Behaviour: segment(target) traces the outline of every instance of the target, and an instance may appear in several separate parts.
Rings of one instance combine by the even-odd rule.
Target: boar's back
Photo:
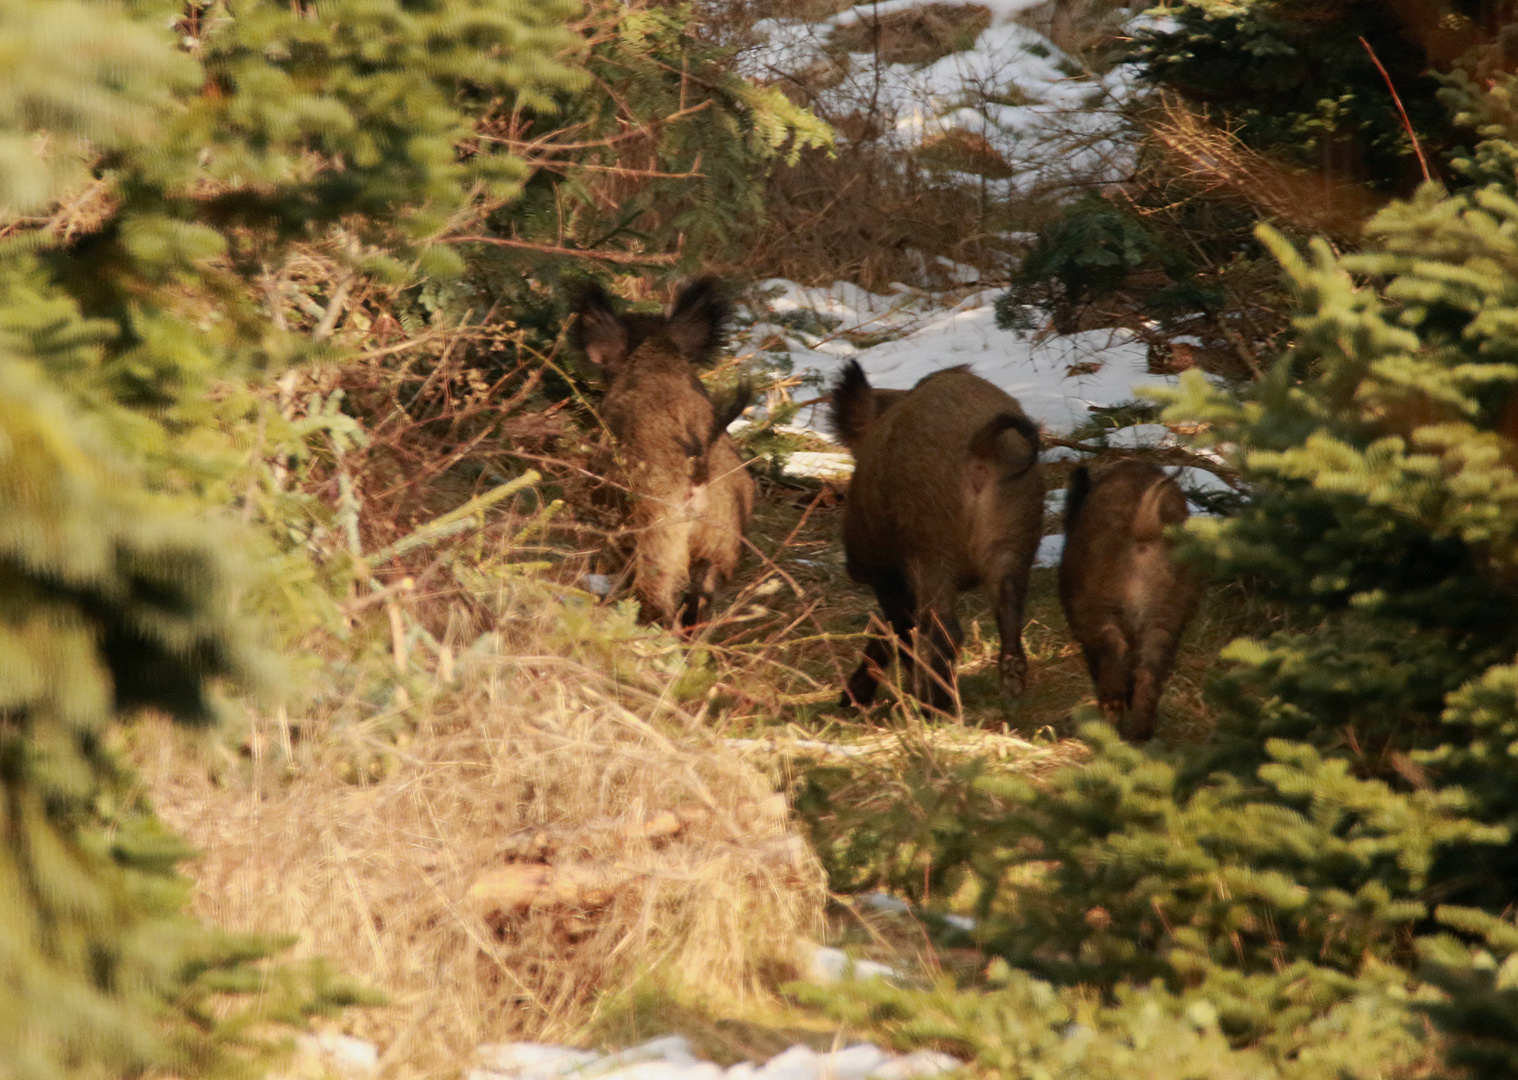
[[[1032,504],[1041,508],[1042,482],[1031,468],[1037,453],[1036,428],[1005,420],[1008,415],[1026,420],[1016,400],[991,383],[960,367],[931,374],[880,411],[855,448],[856,468],[850,487],[844,535],[851,552],[861,554],[855,562],[895,564],[917,557],[932,557],[969,570],[971,532],[965,488],[973,454],[972,444],[980,434],[982,452],[992,448],[998,461],[1006,461],[1004,479],[1024,477]]]

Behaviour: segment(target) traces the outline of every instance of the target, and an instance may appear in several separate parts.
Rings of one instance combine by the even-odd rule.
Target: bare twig
[[[1373,63],[1382,76],[1400,115],[1403,126],[1408,135],[1421,168],[1424,181],[1430,181],[1431,175],[1428,163],[1401,99],[1386,69],[1372,47],[1363,35],[1357,38],[1369,55]]]
[[[348,297],[359,276],[355,271],[349,271],[340,281],[334,290],[320,321],[312,332],[312,339],[319,342],[330,336],[345,309]]]
[[[431,330],[393,345],[363,351],[353,355],[352,360],[375,359],[408,351],[442,338],[454,335],[482,334],[484,330],[480,327],[472,330],[466,327],[445,327]]]

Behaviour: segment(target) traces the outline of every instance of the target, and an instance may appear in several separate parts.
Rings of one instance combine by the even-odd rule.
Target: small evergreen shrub
[[[1091,763],[1039,781],[987,771],[905,789],[897,813],[876,811],[882,834],[898,819],[924,820],[936,799],[954,805],[954,831],[908,830],[917,876],[973,898],[974,941],[1006,987],[825,993],[841,1014],[872,1019],[909,1040],[952,1040],[1012,1075],[1057,1075],[1072,1041],[1099,1056],[1101,1076],[1154,1068],[1169,1075],[1326,1077],[1440,1074],[1509,1075],[1518,1059],[1512,981],[1518,809],[1513,763],[1518,750],[1518,502],[1518,356],[1510,329],[1518,315],[1518,131],[1504,123],[1516,84],[1508,77],[1483,96],[1457,85],[1446,101],[1481,141],[1457,166],[1470,182],[1451,192],[1430,184],[1375,217],[1362,250],[1340,255],[1318,240],[1304,254],[1266,227],[1259,238],[1284,265],[1296,295],[1295,345],[1243,396],[1190,372],[1166,395],[1166,420],[1187,422],[1228,453],[1253,495],[1236,515],[1190,522],[1185,551],[1221,579],[1248,577],[1265,597],[1297,613],[1290,627],[1230,644],[1208,691],[1220,719],[1208,746],[1135,749],[1098,724],[1087,728]],[[848,874],[841,883],[891,881],[888,845],[876,844]],[[1336,1049],[1353,1030],[1356,1052]]]

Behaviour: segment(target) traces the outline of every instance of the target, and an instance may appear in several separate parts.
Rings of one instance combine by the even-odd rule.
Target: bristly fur
[[[962,366],[933,372],[909,390],[873,390],[858,364],[846,364],[833,388],[831,427],[854,454],[855,468],[846,497],[844,519],[845,566],[852,579],[873,588],[892,633],[869,639],[861,664],[848,679],[841,704],[866,706],[873,700],[883,671],[898,657],[910,671],[912,694],[935,709],[950,710],[956,698],[954,668],[963,634],[956,612],[958,593],[983,582],[992,588],[1000,646],[996,665],[1006,692],[1019,695],[1026,683],[1027,661],[1021,638],[1028,577],[1042,534],[1044,489],[1037,463],[1038,431],[1014,398]],[[1033,453],[1027,456],[1001,433],[1016,430]]]
[[[877,413],[874,400],[874,392],[860,364],[851,359],[843,368],[833,386],[829,411],[829,426],[840,441],[851,450],[856,449],[876,419]]]
[[[1008,479],[1020,476],[1037,464],[1041,446],[1039,428],[1021,413],[1005,412],[992,419],[973,435],[968,448],[972,454],[988,461],[999,459],[998,438],[1004,431],[1015,430],[1029,446],[1029,453],[1026,463],[1014,473],[1009,474]]]
[[[1181,638],[1198,605],[1202,586],[1190,568],[1174,556],[1173,544],[1163,535],[1166,525],[1181,523],[1188,515],[1185,498],[1177,483],[1156,465],[1136,459],[1121,459],[1099,467],[1094,475],[1084,465],[1072,472],[1066,498],[1066,534],[1059,572],[1061,602],[1072,634],[1081,645],[1102,711],[1126,739],[1142,743],[1154,734],[1159,699],[1173,666]]]

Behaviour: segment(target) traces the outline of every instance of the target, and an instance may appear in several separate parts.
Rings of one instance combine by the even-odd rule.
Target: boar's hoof
[[[1099,702],[1099,706],[1105,720],[1122,733],[1124,715],[1126,711],[1126,703],[1120,699],[1107,699]]]
[[[849,679],[839,702],[840,707],[846,709],[866,709],[873,703],[878,685],[878,678],[862,664]]]
[[[1025,691],[1027,676],[1027,663],[1024,657],[1007,654],[999,657],[998,668],[1001,687],[1006,695],[1014,697],[1019,696]]]
[[[1143,744],[1147,742],[1153,737],[1155,724],[1153,717],[1142,717],[1130,714],[1124,723],[1118,727],[1119,732],[1126,741],[1135,744]]]

